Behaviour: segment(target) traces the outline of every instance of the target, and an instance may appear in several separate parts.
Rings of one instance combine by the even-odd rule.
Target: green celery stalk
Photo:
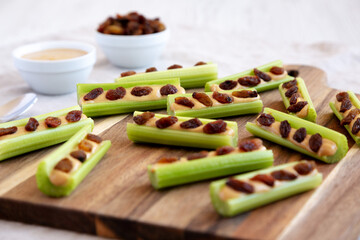
[[[146,101],[141,101],[141,97],[139,97],[139,101],[131,101],[121,100],[110,101],[98,103],[93,103],[89,102],[81,104],[81,97],[85,94],[96,88],[102,87],[105,91],[111,89],[115,89],[120,86],[127,89],[127,94],[131,94],[128,89],[137,86],[165,85],[168,84],[179,85],[179,78],[169,78],[167,79],[163,79],[151,81],[138,81],[122,83],[123,82],[115,83],[106,83],[84,84],[77,84],[77,93],[78,101],[81,106],[84,113],[88,116],[99,116],[126,113],[132,112],[136,110],[149,110],[162,109],[166,108],[166,98],[156,100]]]
[[[309,94],[304,81],[302,78],[298,77],[297,80],[297,85],[300,93],[303,99],[308,102],[308,115],[303,119],[316,123],[317,113]],[[284,104],[287,109],[290,105],[289,98],[286,97],[285,94],[287,90],[282,87],[283,84],[282,84],[280,85],[279,86],[279,91],[284,103]],[[297,116],[295,113],[289,113],[290,115]]]
[[[196,66],[185,68],[160,71],[145,73],[141,73],[125,77],[122,77],[115,79],[115,82],[123,83],[127,82],[146,81],[148,82],[153,80],[160,79],[173,78],[175,77],[180,79],[181,86],[185,88],[193,88],[204,87],[205,83],[212,80],[217,79],[218,73],[217,64],[211,63],[207,63],[206,65]]]
[[[87,125],[94,126],[94,122],[91,118],[87,118],[74,123],[69,123],[65,125],[61,125],[55,128],[49,128],[45,130],[37,131],[29,133],[16,137],[3,140],[0,140],[0,160],[2,160],[19,155],[32,151],[43,148],[63,142],[67,140],[75,133],[81,128]],[[33,117],[39,121],[43,121],[50,116],[54,117],[58,117],[66,115],[69,111],[76,110],[80,110],[79,106],[72,107],[41,115]],[[5,128],[13,126],[21,127],[26,125],[29,119],[28,117],[24,119],[18,120],[0,124],[0,128]]]
[[[224,146],[228,145],[236,147],[238,140],[238,132],[237,123],[230,121],[226,121],[228,127],[234,130],[234,136],[225,135],[217,134],[208,134],[188,131],[184,129],[185,130],[160,129],[153,127],[142,125],[138,125],[134,123],[127,123],[127,127],[126,131],[129,139],[135,142],[143,142],[160,144],[192,147],[199,148],[216,149],[217,147]],[[212,122],[215,120],[207,119],[199,119],[204,125],[210,122]],[[192,119],[188,117],[178,117],[178,121],[186,121]],[[160,118],[169,116],[170,115],[159,114],[155,114],[155,118],[156,117]],[[134,116],[142,114],[142,112],[134,111]]]
[[[313,189],[320,185],[322,181],[322,173],[318,173],[312,176],[311,175],[299,178],[288,182],[284,181],[282,185],[274,187],[274,188],[268,191],[250,194],[236,198],[223,201],[219,196],[219,192],[226,183],[227,179],[220,180],[212,182],[210,186],[210,196],[214,207],[218,213],[224,216],[229,217],[236,215],[267,204],[292,196],[299,193]],[[296,165],[299,162],[292,162],[274,167],[256,171],[240,175],[233,177],[239,180],[244,179],[249,179],[258,174],[267,174],[273,171]]]
[[[298,129],[302,127],[306,129],[307,133],[312,135],[318,133],[324,138],[328,139],[336,143],[337,147],[336,153],[332,156],[325,156],[319,157],[316,153],[308,151],[305,149],[294,144],[289,141],[258,126],[254,123],[247,122],[246,129],[252,134],[292,149],[327,163],[334,163],[340,161],[346,154],[348,150],[348,145],[346,137],[342,134],[330,129],[316,124],[290,115],[285,113],[280,112],[269,108],[265,108],[264,113],[270,114],[274,117],[276,121],[282,121],[287,120],[292,128]]]
[[[54,197],[60,197],[69,195],[81,182],[87,175],[95,166],[105,154],[111,146],[111,142],[108,140],[101,142],[96,151],[92,153],[90,157],[82,164],[78,170],[73,173],[71,173],[67,184],[63,186],[56,186],[51,183],[49,179],[49,175],[54,168],[56,164],[74,149],[86,136],[92,130],[92,126],[85,126],[72,137],[68,141],[51,153],[43,158],[39,165],[37,170],[36,177],[37,185],[40,191],[49,196]]]
[[[360,109],[360,102],[356,96],[352,91],[348,91],[349,96],[350,100],[352,103],[356,108]],[[332,110],[336,116],[340,121],[344,118],[343,117],[341,113],[337,111],[336,107],[334,102],[330,102],[329,104]],[[353,134],[352,133],[350,127],[349,129],[349,125],[345,125],[344,127],[346,128],[349,133],[356,143],[356,144],[360,145],[360,137]]]
[[[265,151],[258,151],[242,153],[230,154],[205,158],[201,159],[178,163],[166,164],[161,164],[164,166],[159,166],[152,171],[152,165],[148,165],[148,174],[153,187],[157,189],[203,180],[243,172],[269,167],[273,165],[273,154],[271,150],[267,150]]]
[[[207,82],[205,86],[205,92],[207,92],[211,91],[211,86],[214,84],[219,84],[227,80],[233,80],[237,81],[238,78],[250,75],[254,75],[253,70],[254,69],[250,69],[239,73],[235,74],[215,80]],[[294,77],[292,77],[288,75],[288,76],[283,79],[260,84],[254,87],[250,87],[255,89],[259,92],[262,92],[276,88],[281,84],[289,81],[294,79]],[[277,60],[258,67],[256,68],[261,71],[268,72],[273,66],[283,67],[282,61],[281,60]],[[244,87],[242,88],[246,89],[248,88]]]

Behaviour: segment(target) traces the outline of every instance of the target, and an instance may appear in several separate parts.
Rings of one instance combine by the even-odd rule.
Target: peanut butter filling
[[[341,102],[337,101],[337,98],[335,101],[335,107],[337,110],[343,117],[344,118],[349,114],[351,110],[356,109],[356,107],[352,104],[351,108],[350,109],[345,111],[346,112],[340,112]],[[357,114],[354,118],[350,123],[349,126],[348,124],[350,131],[353,127],[353,126],[357,119],[358,118],[360,117],[360,114]],[[360,136],[360,132],[356,133],[358,134],[353,134],[356,136]]]

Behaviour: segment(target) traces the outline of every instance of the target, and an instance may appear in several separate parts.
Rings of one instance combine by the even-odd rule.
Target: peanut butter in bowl
[[[88,52],[78,49],[57,48],[52,48],[54,49],[47,49],[30,53],[28,53],[22,56],[22,58],[32,60],[48,61],[65,60],[80,57],[86,55]]]

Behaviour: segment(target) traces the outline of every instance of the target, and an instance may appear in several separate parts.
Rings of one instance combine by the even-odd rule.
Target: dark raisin
[[[213,103],[211,99],[207,94],[203,93],[194,92],[192,95],[193,98],[197,100],[204,105],[208,107],[213,105]]]
[[[298,87],[296,86],[294,86],[290,88],[285,92],[285,96],[289,98],[294,94],[298,92]]]
[[[352,127],[352,134],[357,135],[360,130],[360,118],[357,118]]]
[[[149,67],[151,68],[146,69],[146,73],[151,72],[156,72],[157,70],[157,68],[153,67]]]
[[[250,139],[244,140],[239,143],[239,150],[243,152],[249,152],[260,149],[262,146],[262,140],[257,138],[253,138],[255,139]]]
[[[70,153],[70,154],[73,158],[77,159],[81,162],[84,162],[85,161],[87,157],[85,152],[82,150],[77,150]]]
[[[287,111],[294,113],[300,112],[308,103],[307,101],[300,101],[295,104],[291,105],[287,108]]]
[[[188,129],[196,128],[202,125],[202,123],[199,119],[195,118],[193,119],[191,119],[181,123],[180,126],[181,128]]]
[[[300,128],[296,130],[293,136],[293,138],[296,142],[301,143],[305,138],[307,134],[306,129],[304,128]]]
[[[276,75],[280,75],[284,73],[284,68],[275,66],[271,68],[270,71],[272,74]]]
[[[167,68],[168,70],[175,69],[184,68],[180,65],[174,64],[175,65],[171,65],[171,66]]]
[[[70,111],[66,116],[67,117],[65,117],[68,122],[77,122],[81,120],[82,116],[82,111],[78,110],[72,110],[74,111]]]
[[[55,165],[54,169],[67,173],[69,173],[72,169],[73,166],[71,160],[67,159],[69,158],[64,158]]]
[[[206,151],[200,151],[202,152],[193,153],[189,155],[188,154],[187,160],[193,160],[207,157],[208,156],[208,152]]]
[[[197,62],[194,66],[198,66],[205,65],[208,63],[201,61]]]
[[[315,169],[315,165],[314,161],[305,161],[307,162],[302,162],[295,165],[294,168],[299,175],[306,175],[313,171],[314,167]]]
[[[98,143],[98,144],[102,142],[102,138],[94,134],[89,134],[91,133],[87,134],[86,139],[87,139],[93,142]]]
[[[351,109],[352,105],[351,101],[349,100],[351,99],[345,99],[341,102],[340,111],[340,112],[344,112],[350,109]]]
[[[125,77],[133,75],[137,74],[136,73],[135,71],[126,71],[128,72],[123,72],[121,73],[121,77]]]
[[[121,99],[125,96],[126,92],[126,89],[122,87],[119,87],[114,90],[112,89],[108,90],[106,94],[106,98],[109,100],[116,100]]]
[[[258,96],[258,93],[256,91],[248,90],[239,90],[241,91],[236,91],[232,92],[232,96],[239,98],[254,98]]]
[[[283,84],[282,87],[286,89],[290,89],[292,87],[297,85],[297,80],[295,79],[290,81],[289,81]]]
[[[309,140],[309,145],[311,150],[315,152],[318,152],[322,144],[322,137],[319,133],[315,133],[317,134],[312,135]]]
[[[254,187],[250,184],[244,181],[233,178],[229,178],[226,182],[226,185],[236,191],[237,191],[249,194],[254,192]]]
[[[157,128],[162,129],[166,128],[173,125],[178,121],[177,117],[173,116],[167,116],[169,117],[165,117],[161,118],[155,122]]]
[[[234,100],[235,99],[231,96],[225,93],[220,93],[216,91],[214,93],[213,91],[212,97],[219,102],[223,104],[232,103]]]
[[[289,70],[288,73],[289,76],[295,77],[295,78],[299,76],[299,71],[297,70]]]
[[[230,153],[234,151],[235,149],[233,147],[229,146],[222,146],[224,147],[220,147],[216,149],[216,155],[225,155]]]
[[[194,106],[194,103],[189,100],[188,98],[184,97],[176,97],[175,99],[175,103],[181,105],[191,108]]]
[[[51,128],[55,128],[61,125],[61,119],[56,117],[48,117],[45,119],[45,123],[47,127]]]
[[[271,124],[275,122],[275,120],[273,116],[269,114],[263,113],[257,118],[257,122],[264,126],[271,126]]]
[[[139,115],[137,115],[133,117],[134,122],[139,125],[144,125],[147,121],[155,116],[155,114],[151,112],[145,112]]]
[[[259,85],[261,81],[259,77],[255,76],[244,76],[246,77],[242,77],[238,79],[239,84],[243,86],[249,87],[253,87]]]
[[[336,97],[337,101],[341,102],[346,99],[349,99],[349,96],[347,92],[341,92],[337,94]]]
[[[172,163],[178,161],[178,158],[173,157],[167,158],[168,157],[164,157],[160,159],[159,159],[157,163],[164,164]]]
[[[209,134],[215,134],[225,132],[226,130],[227,123],[222,120],[216,120],[218,121],[211,122],[206,124],[203,128],[203,132]]]
[[[12,126],[14,127],[2,128],[0,128],[0,136],[2,136],[16,133],[18,129],[16,126]]]
[[[37,127],[38,129],[39,123],[36,119],[31,117],[31,119],[30,117],[25,127],[25,130],[28,131],[36,131]]]
[[[103,93],[103,89],[101,88],[96,88],[92,90],[83,97],[83,98],[85,101],[97,99],[96,98]]]
[[[284,170],[278,170],[271,172],[271,176],[275,179],[277,180],[284,181],[293,180],[297,178],[298,177],[294,174],[288,171]]]
[[[227,80],[219,84],[219,87],[224,90],[230,90],[236,87],[237,86],[237,82],[232,80]]]
[[[354,118],[359,114],[360,114],[360,110],[356,108],[354,109],[353,109],[347,114],[345,118],[342,119],[340,123],[342,126],[347,125],[349,125]]]
[[[254,67],[254,71],[253,69],[255,75],[261,79],[267,82],[272,80],[270,76],[264,72],[261,71],[255,68]]]
[[[294,95],[293,93],[289,100],[290,105],[296,104],[297,103],[297,99],[301,96],[300,95],[299,93],[295,93]]]
[[[280,133],[283,138],[287,138],[289,136],[291,129],[291,127],[288,121],[286,120],[285,120],[281,122],[280,125]]]
[[[92,144],[85,140],[82,140],[78,145],[79,149],[83,150],[87,152],[91,152],[92,150]]]
[[[256,175],[249,180],[254,181],[256,181],[261,182],[271,187],[275,186],[274,185],[275,180],[272,176],[264,174],[260,174]]]
[[[140,96],[144,96],[149,95],[152,91],[153,89],[150,87],[134,87],[131,91],[131,93],[132,95],[140,97]]]
[[[177,93],[178,90],[177,89],[174,85],[168,84],[166,85],[162,87],[161,86],[160,93],[162,96],[166,96],[170,94],[174,94]]]

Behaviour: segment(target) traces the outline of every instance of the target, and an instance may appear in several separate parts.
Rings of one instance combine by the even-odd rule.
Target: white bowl
[[[147,66],[151,66],[157,59],[161,54],[166,44],[169,37],[169,30],[165,29],[164,31],[157,33],[142,35],[112,35],[96,32],[96,38],[97,42],[108,59],[112,64],[119,67],[130,68],[138,68]]]
[[[32,89],[39,93],[55,95],[56,94],[63,94],[72,92],[76,90],[76,83],[85,83],[96,61],[96,51],[94,46],[85,43],[72,41],[50,41],[48,42],[40,42],[19,47],[13,51],[13,57],[15,66],[19,71],[23,79],[30,85]],[[31,60],[22,58],[25,54],[55,48],[76,49],[86,51],[88,54],[74,58],[62,60]]]

